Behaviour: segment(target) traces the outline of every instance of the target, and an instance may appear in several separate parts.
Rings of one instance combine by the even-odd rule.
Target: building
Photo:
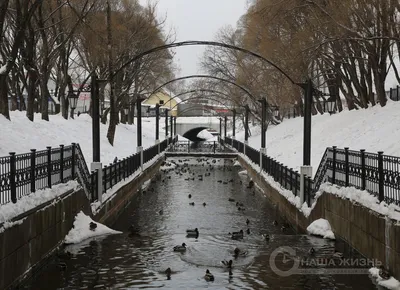
[[[176,97],[172,97],[163,91],[160,91],[150,96],[149,98],[142,102],[142,116],[155,116],[155,110],[156,104],[160,104],[160,115],[165,115],[165,110],[167,109],[171,110],[170,115],[174,116],[178,116],[178,105],[181,101],[182,100]]]

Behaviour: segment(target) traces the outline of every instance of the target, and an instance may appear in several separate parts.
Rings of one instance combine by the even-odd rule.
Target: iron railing
[[[52,148],[48,146],[46,150],[38,151],[32,149],[30,153],[18,154],[12,153],[8,156],[0,157],[0,205],[12,202],[16,203],[20,198],[38,190],[51,187],[60,183],[65,183],[71,180],[77,179],[83,188],[89,199],[94,202],[97,198],[98,186],[98,176],[97,171],[90,172],[80,147],[79,144],[72,143],[72,145],[67,146],[61,145],[57,148]],[[117,183],[125,179],[137,171],[141,165],[141,156],[139,152],[128,157],[106,166],[102,169],[103,173],[103,194],[107,190],[111,188]],[[143,151],[143,164],[150,161],[160,153],[165,151],[170,144],[177,141],[177,137],[174,138],[170,137],[162,142]]]
[[[400,158],[383,154],[383,152],[373,153],[365,152],[365,150],[355,151],[348,149],[350,148],[338,149],[334,146],[326,149],[323,155],[319,166],[313,180],[306,176],[304,187],[305,199],[309,205],[322,183],[327,182],[346,187],[352,186],[361,190],[365,190],[378,197],[380,202],[400,204]],[[262,159],[262,170],[266,172],[273,177],[275,181],[279,182],[281,186],[291,191],[297,196],[300,191],[300,174],[292,169],[267,156],[237,140],[229,138],[225,138],[225,143],[230,145],[238,151],[245,154],[253,163],[260,165],[260,155]]]
[[[178,141],[174,143],[174,145],[170,147],[169,152],[176,152],[199,153],[216,153],[231,152],[230,150],[226,148],[222,142],[214,141],[202,141],[198,142],[186,141]]]

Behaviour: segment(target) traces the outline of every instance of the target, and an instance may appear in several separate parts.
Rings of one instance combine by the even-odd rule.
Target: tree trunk
[[[10,120],[9,110],[8,103],[8,92],[7,75],[4,74],[0,74],[0,114],[4,115],[6,118]]]

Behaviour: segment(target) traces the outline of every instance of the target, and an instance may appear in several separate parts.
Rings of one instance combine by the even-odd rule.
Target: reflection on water
[[[310,258],[331,258],[336,249],[344,253],[344,257],[362,258],[354,251],[341,243],[295,233],[291,228],[282,228],[285,223],[263,195],[252,188],[247,188],[248,182],[246,175],[239,175],[240,168],[232,166],[233,160],[197,159],[184,160],[170,159],[180,165],[177,169],[161,174],[154,179],[143,192],[138,195],[112,228],[125,232],[125,234],[92,239],[77,245],[69,246],[60,254],[39,275],[29,282],[25,289],[201,289],[205,288],[216,289],[377,289],[367,275],[291,275],[286,277],[278,275],[273,271],[274,264],[279,270],[290,270],[296,262]],[[198,227],[200,234],[197,239],[186,238],[186,229]],[[229,232],[245,230],[244,238],[240,240],[232,240]],[[215,282],[206,282],[203,277],[207,268],[215,275]],[[227,269],[222,266],[221,261],[233,259],[232,277]],[[187,243],[187,251],[183,253],[172,252],[172,248],[183,243]],[[233,253],[237,246],[245,255],[234,258]],[[295,253],[285,253],[280,246],[289,246]],[[281,251],[271,265],[270,258],[277,250]],[[171,268],[172,273],[170,281],[165,274],[166,268]],[[266,241],[260,234],[269,234],[270,239]],[[316,250],[314,254],[308,253],[312,247]],[[181,166],[186,162],[191,163],[187,167]],[[243,203],[238,211],[237,202]],[[194,207],[188,204],[194,202]],[[250,235],[245,232],[250,229]],[[248,218],[250,223],[245,225]]]

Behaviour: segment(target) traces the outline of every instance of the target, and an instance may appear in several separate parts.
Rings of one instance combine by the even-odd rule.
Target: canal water
[[[249,179],[241,167],[234,166],[234,160],[229,159],[169,158],[166,162],[178,165],[173,169],[160,172],[132,202],[113,227],[124,234],[91,239],[80,244],[66,247],[64,251],[56,256],[50,264],[24,285],[25,289],[206,289],[378,289],[367,274],[356,274],[355,269],[345,269],[341,275],[327,272],[329,266],[313,263],[305,265],[306,261],[320,260],[339,261],[343,259],[362,260],[363,257],[340,241],[332,241],[294,232],[277,213],[273,205],[255,188],[249,188]],[[309,266],[310,273],[287,275],[298,268],[299,260],[304,267]],[[186,238],[186,229],[199,228],[199,238]],[[233,240],[229,233],[244,230],[244,239]],[[207,268],[216,277],[213,282],[205,282],[204,275]],[[221,260],[233,260],[232,274],[222,265]],[[174,252],[173,247],[183,243],[188,245],[185,253]],[[240,250],[240,255],[234,258],[234,250],[237,246]],[[165,273],[167,268],[173,270],[169,280]],[[343,254],[344,258],[334,257],[335,250]],[[268,242],[261,234],[268,234],[270,238]]]

